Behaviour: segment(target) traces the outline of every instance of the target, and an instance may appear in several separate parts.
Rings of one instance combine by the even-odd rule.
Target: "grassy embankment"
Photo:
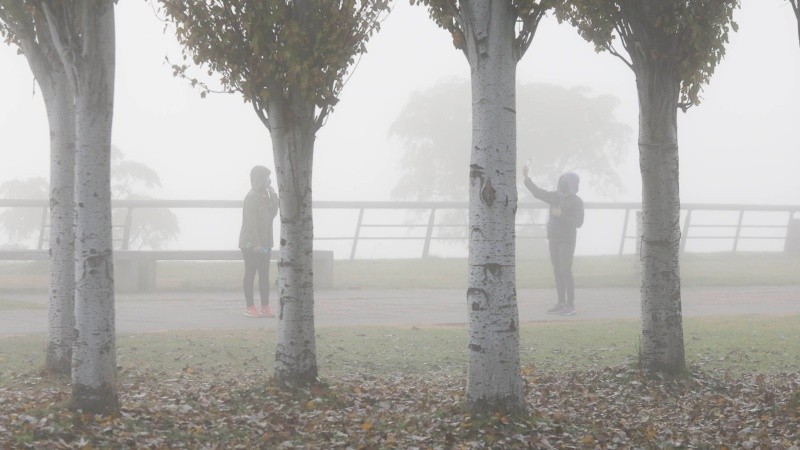
[[[716,253],[712,254],[684,254],[681,261],[682,283],[684,287],[708,286],[787,285],[800,284],[800,257],[776,253]],[[334,265],[334,286],[338,289],[380,288],[465,288],[467,268],[465,259],[449,259],[431,258],[423,260],[337,260]],[[239,290],[243,267],[240,262],[160,262],[158,266],[158,288],[165,290]],[[627,255],[623,256],[576,256],[574,271],[577,285],[581,287],[639,287],[638,257]],[[0,291],[46,291],[47,264],[43,262],[5,264],[0,265]],[[517,267],[518,288],[552,288],[552,272],[548,260],[520,260]]]

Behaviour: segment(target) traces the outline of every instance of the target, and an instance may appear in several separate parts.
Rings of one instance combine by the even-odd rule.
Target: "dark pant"
[[[243,289],[248,308],[254,306],[254,299],[253,301],[255,276],[258,272],[259,282],[259,293],[262,306],[267,306],[269,302],[269,292],[270,288],[269,277],[269,263],[271,256],[271,250],[265,253],[261,253],[250,249],[242,249],[245,266],[245,272],[243,280]]]
[[[574,306],[574,280],[572,270],[573,259],[575,250],[575,241],[549,240],[550,259],[553,266],[559,303],[566,304],[570,306]]]

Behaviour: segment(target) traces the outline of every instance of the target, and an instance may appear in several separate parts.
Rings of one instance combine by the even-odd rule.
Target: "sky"
[[[795,19],[786,0],[745,0],[734,18],[740,26],[727,47],[727,55],[702,93],[703,103],[679,117],[681,197],[684,203],[800,204],[800,133],[796,133],[800,111],[800,60]],[[129,158],[149,165],[161,175],[162,187],[151,193],[155,197],[173,199],[242,199],[249,187],[249,169],[258,163],[273,167],[269,135],[250,107],[238,95],[220,94],[203,98],[183,80],[174,77],[164,58],[179,59],[180,47],[147,1],[122,0],[117,7],[117,62],[113,142]],[[469,67],[463,55],[452,47],[451,38],[428,18],[426,10],[399,0],[361,59],[341,96],[341,101],[317,137],[313,187],[316,200],[387,200],[398,177],[402,143],[388,134],[389,129],[412,94],[449,77],[469,78]],[[639,201],[641,188],[635,135],[638,113],[633,72],[610,54],[598,54],[568,25],[547,16],[542,23],[530,49],[518,66],[518,83],[544,82],[570,87],[584,86],[597,95],[612,94],[621,100],[616,116],[634,131],[626,156],[619,169],[625,190],[604,197],[589,186],[582,186],[584,201]],[[48,129],[42,100],[25,59],[9,46],[0,44],[0,181],[48,175]],[[532,149],[518,148],[519,152],[536,155]],[[556,180],[538,180],[545,188]]]

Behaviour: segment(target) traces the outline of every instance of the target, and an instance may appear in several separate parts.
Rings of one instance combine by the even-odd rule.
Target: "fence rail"
[[[394,241],[399,240],[422,241],[421,257],[429,257],[432,241],[457,240],[466,240],[466,236],[438,235],[437,230],[449,228],[467,228],[466,223],[436,223],[437,213],[444,210],[468,211],[468,203],[447,201],[437,202],[373,201],[317,201],[313,203],[314,210],[349,210],[357,212],[357,219],[353,232],[343,236],[328,236],[314,237],[319,241],[351,241],[350,258],[355,259],[359,242],[370,240]],[[800,210],[800,205],[714,204],[687,203],[682,205],[683,216],[680,250],[685,252],[687,240],[731,240],[731,251],[737,251],[742,240],[784,240],[784,249],[789,249],[789,229],[794,217]],[[122,235],[114,241],[120,249],[129,250],[132,220],[136,210],[157,208],[178,209],[237,209],[242,207],[242,201],[234,200],[114,200],[111,207],[116,211],[124,210],[125,218],[124,223],[113,226],[122,229]],[[584,205],[588,211],[597,210],[618,211],[624,214],[619,240],[618,254],[623,254],[628,241],[637,239],[637,235],[629,233],[630,223],[641,210],[641,204],[620,202],[589,202]],[[38,235],[38,249],[42,249],[47,241],[48,215],[49,201],[41,199],[0,199],[0,208],[41,208],[41,224]],[[422,223],[370,223],[365,220],[366,211],[408,211],[427,212],[427,219]],[[700,211],[727,212],[738,213],[736,223],[692,223],[692,215]],[[786,213],[786,221],[782,224],[749,225],[744,223],[746,214],[760,212]],[[424,236],[393,235],[365,236],[361,232],[368,229],[403,229],[410,230],[425,228]],[[518,205],[518,211],[544,210],[548,207],[545,203],[521,201]],[[742,230],[773,229],[782,231],[773,235],[743,235]],[[731,235],[696,234],[692,232],[708,229],[728,229],[732,231]],[[519,228],[543,226],[537,223],[516,223]],[[537,239],[537,236],[520,236],[521,239]]]

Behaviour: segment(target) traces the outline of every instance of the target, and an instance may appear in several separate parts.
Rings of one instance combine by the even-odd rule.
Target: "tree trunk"
[[[75,338],[74,294],[75,290],[74,242],[75,236],[74,224],[75,135],[75,99],[73,91],[65,74],[62,72],[49,75],[49,81],[44,80],[40,81],[47,111],[51,138],[50,175],[49,287],[50,287],[48,334],[48,342],[46,354],[45,371],[49,373],[69,375],[71,371],[72,348]]]
[[[75,94],[53,42],[41,28],[37,40],[27,37],[21,38],[20,45],[44,98],[50,133],[50,171],[49,302],[48,339],[44,372],[52,374],[69,375],[71,371],[71,358],[75,335],[74,304],[74,240],[75,236],[74,221]]]
[[[77,336],[73,352],[73,373],[72,408],[95,413],[114,412],[118,407],[116,383],[115,324],[111,213],[110,172],[110,153],[113,112],[115,57],[115,39],[113,2],[94,3],[84,14],[89,14],[88,29],[83,30],[85,43],[82,63],[77,74],[76,113],[77,118],[76,181],[75,195],[76,207],[76,290],[75,307]]]
[[[312,179],[313,153],[316,127],[313,120],[314,103],[306,101],[272,101],[269,116],[280,201],[281,232],[280,237],[280,255],[278,265],[279,310],[278,342],[275,357],[275,378],[278,383],[288,386],[304,386],[317,380],[317,367],[315,346],[313,260]]]
[[[469,357],[467,381],[467,400],[471,409],[481,412],[499,410],[511,411],[524,409],[519,358],[518,314],[515,284],[515,217],[517,205],[516,174],[516,120],[515,77],[516,61],[513,54],[514,17],[510,1],[484,1],[463,3],[461,14],[465,30],[467,56],[471,69],[473,131],[470,172],[469,253],[469,285],[467,293],[469,316]]]
[[[683,339],[679,261],[680,233],[679,161],[678,156],[677,115],[680,86],[680,79],[673,67],[637,56],[634,60],[640,109],[639,132],[640,166],[642,178],[642,243],[640,256],[642,269],[641,304],[642,333],[641,338],[641,365],[646,372],[673,376],[685,372],[684,343]]]

